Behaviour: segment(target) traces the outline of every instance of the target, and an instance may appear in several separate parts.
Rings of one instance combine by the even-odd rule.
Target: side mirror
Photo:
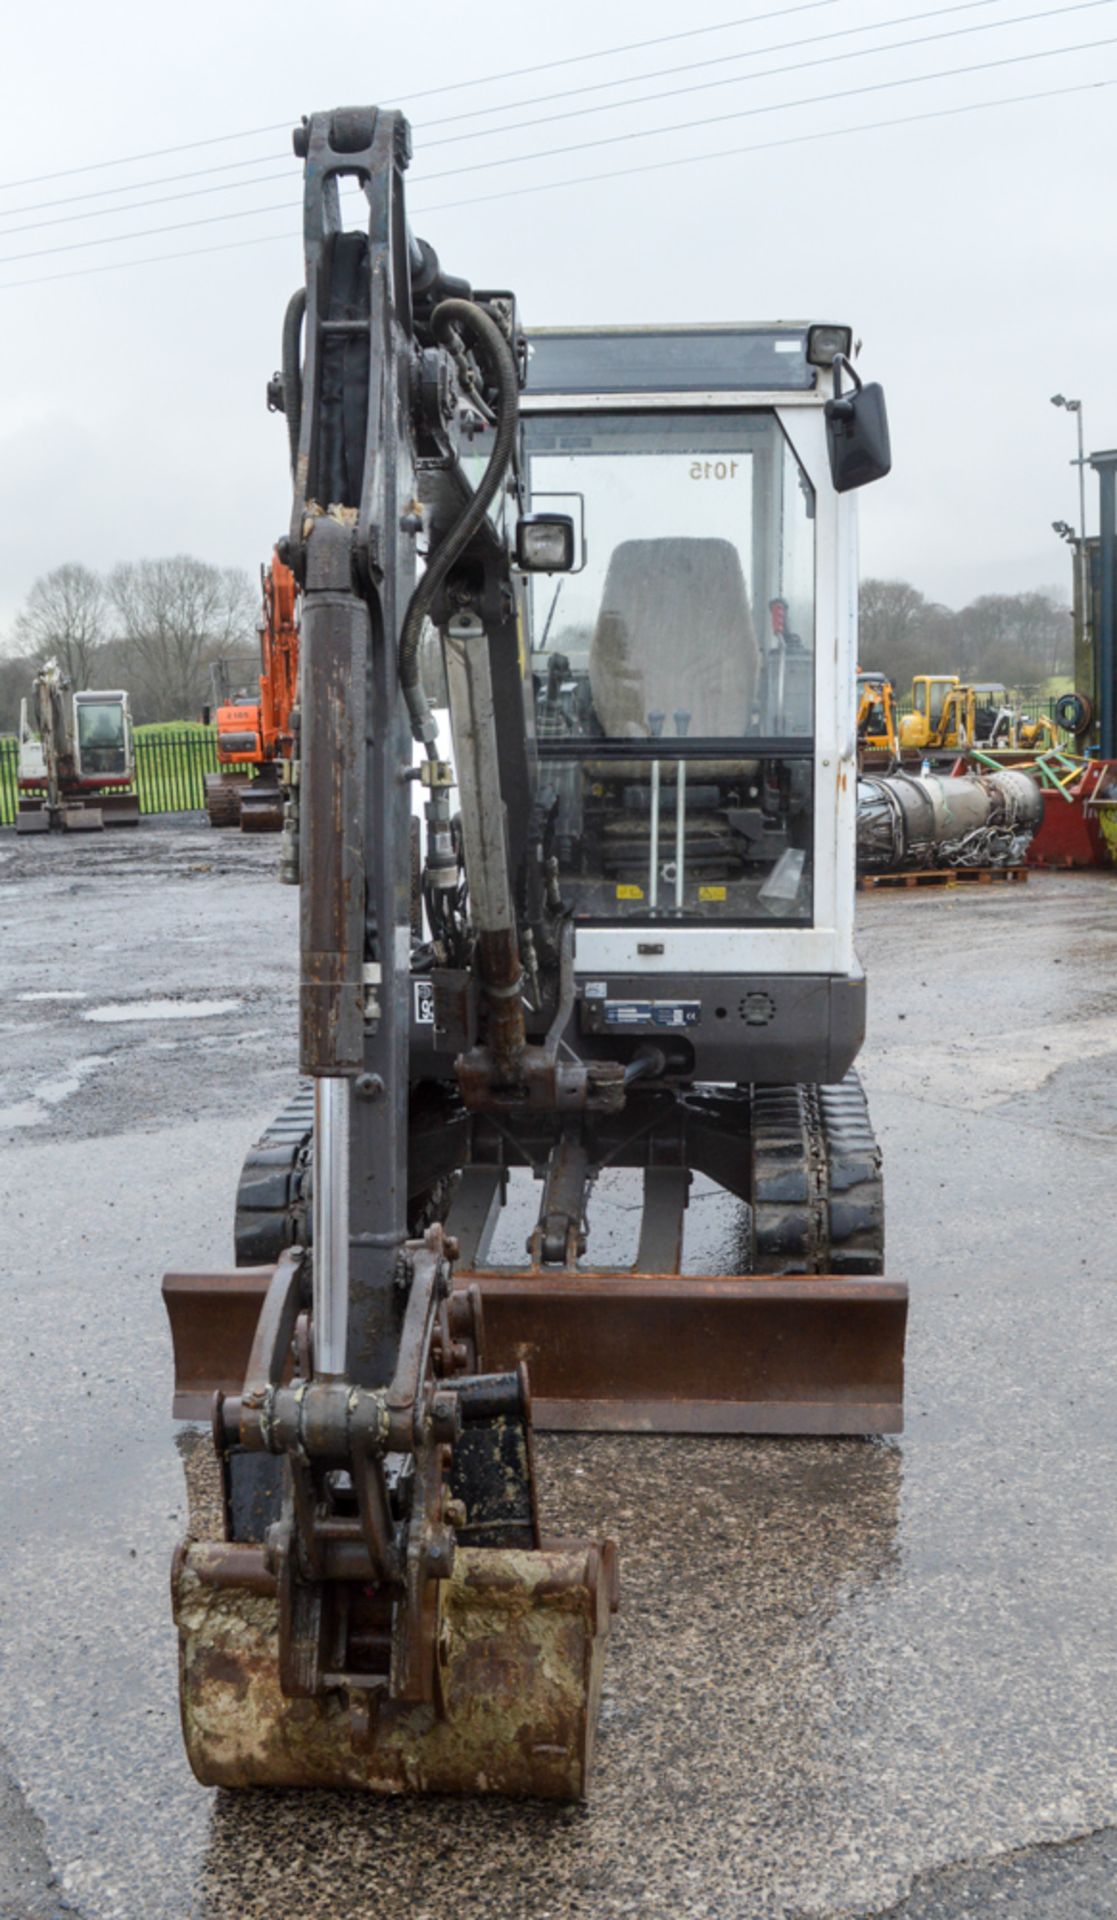
[[[879,383],[864,385],[844,354],[836,354],[833,361],[834,397],[827,402],[824,409],[832,480],[836,491],[841,493],[858,488],[886,476],[891,470],[890,440],[884,394]],[[842,392],[842,367],[848,371],[854,383],[851,392]]]

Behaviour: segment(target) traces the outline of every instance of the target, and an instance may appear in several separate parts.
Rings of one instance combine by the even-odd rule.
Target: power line
[[[91,240],[64,243],[15,255],[0,256],[0,265],[39,259],[56,254],[142,238],[152,237],[277,211],[289,211],[298,203],[285,202],[257,208],[248,208],[222,214],[205,216],[199,219],[175,223],[113,236],[100,236]]]
[[[660,171],[878,131],[1069,96],[1112,87],[1117,81],[1106,78],[987,101],[972,102],[835,129],[824,129],[706,153],[685,155],[554,181],[547,181],[459,200],[414,206],[411,211],[427,213],[481,205],[545,191],[557,191]],[[298,237],[290,226],[280,232],[194,249],[177,249],[169,253],[63,271],[56,274],[0,282],[0,292],[221,253],[281,240],[292,241]],[[285,211],[298,211],[294,203]]]
[[[482,84],[498,84],[510,79],[527,77],[534,73],[554,70],[658,46],[763,22],[768,20],[836,4],[836,0],[799,0],[799,4],[772,8],[763,13],[737,17],[731,20],[591,52],[574,55],[472,80],[465,80],[408,94],[410,99],[420,99]]]
[[[55,219],[29,221],[22,225],[0,227],[0,238],[82,220],[132,212],[193,197],[204,197],[219,191],[234,191],[243,186],[271,183],[290,176],[289,165],[283,172],[260,176],[250,181],[224,181],[217,184],[131,202],[123,207],[82,207],[76,212],[58,215]],[[702,66],[719,65],[725,62],[761,57],[769,53],[815,44],[821,41],[902,25],[909,21],[944,16],[996,4],[999,0],[961,0],[961,4],[954,4],[877,23],[872,27],[861,26],[841,30],[836,34],[810,35],[762,49],[749,49],[696,64]],[[35,206],[11,209],[0,215],[2,219],[16,218],[23,212],[34,212],[72,203],[65,198],[44,203],[42,208]],[[244,166],[245,162],[233,162],[221,168],[195,170],[181,177],[192,179],[213,171],[229,171]],[[81,198],[99,198],[109,194],[136,192],[136,182],[125,187],[103,189]],[[737,84],[790,69],[770,69],[760,74],[731,76],[732,83]],[[670,76],[690,69],[676,66],[645,77],[652,78]],[[551,99],[570,98],[586,89],[574,88],[544,97]],[[844,57],[863,57],[874,51],[871,46],[854,50]],[[616,81],[601,84],[612,86],[631,84],[631,77],[623,77]],[[1111,4],[1113,0],[1085,0],[1086,4]],[[638,100],[616,103],[618,108],[645,102]],[[170,181],[145,183],[149,185],[172,184],[179,176],[171,176]],[[502,112],[503,107],[478,110],[482,113]],[[510,131],[514,128],[482,129],[486,132]],[[661,93],[644,98],[657,99],[671,96]],[[601,107],[574,111],[602,111]],[[1012,20],[988,25],[1015,24]],[[449,138],[459,140],[469,135],[456,135]],[[437,140],[428,144],[437,146],[445,143]],[[725,81],[705,85],[730,83]]]
[[[119,262],[104,262],[94,266],[69,270],[56,274],[0,283],[0,292],[104,273],[128,270],[136,267],[195,258],[232,251],[282,240],[292,240],[298,236],[288,227],[281,231],[193,249],[180,249],[167,253]]]
[[[806,144],[865,132],[890,129],[1007,106],[1036,102],[1111,87],[1117,82],[1108,78],[989,101],[973,102],[836,129],[825,129],[708,153],[687,155],[543,183],[458,200],[417,206],[411,211],[425,213],[486,204],[539,191],[553,191],[685,166]]]
[[[109,160],[85,163],[72,167],[0,183],[0,193],[19,188],[161,157],[289,129],[290,120],[280,122],[235,132],[117,157]]]
[[[624,133],[531,154],[468,164],[426,177],[425,183],[500,166],[512,166],[650,137],[722,124],[730,121],[886,91],[1017,65],[1117,44],[1117,35],[1095,41],[1004,57],[989,62],[973,63],[957,68],[872,83],[790,101],[771,102],[689,122]],[[70,242],[14,255],[0,255],[0,266],[44,258],[54,254],[161,235],[287,209],[292,203],[278,203],[264,207],[202,217],[198,219],[84,241]]]
[[[799,4],[774,8],[763,13],[737,17],[732,20],[541,63],[492,75],[477,76],[410,93],[410,99],[422,99],[481,85],[496,85],[506,80],[670,43],[836,4],[838,0],[799,0]],[[280,122],[95,162],[89,162],[43,174],[0,183],[0,192],[161,157],[267,133],[289,130],[291,118]]]
[[[802,68],[826,65],[936,42],[940,40],[1029,23],[1068,13],[1114,4],[1114,0],[1076,0],[1073,6],[1044,9],[1039,12],[997,21],[985,21],[964,27],[956,27],[934,34],[918,36],[909,40],[846,50],[840,53],[747,74],[740,74],[701,83],[697,86],[663,91],[618,104],[623,107],[645,104],[690,91],[700,91],[729,84],[739,84],[798,71]],[[91,218],[124,214],[213,194],[280,182],[289,177],[289,168],[281,172],[258,176],[254,179],[220,183],[129,203],[126,207],[93,208],[47,220],[28,222],[21,226],[0,228],[0,240],[25,232],[30,232]],[[956,4],[876,24],[887,27],[914,20],[951,15],[989,4],[992,0],[962,0],[962,4]],[[155,229],[145,234],[106,235],[92,241],[73,244],[89,246],[112,243],[113,239],[148,238]],[[569,114],[549,116],[554,120],[611,110],[599,105],[574,110]],[[811,36],[802,41],[785,43],[790,46],[814,44],[816,39],[843,37],[850,31],[864,31],[864,29],[843,30],[839,35]],[[36,249],[26,255],[0,256],[0,264],[17,262],[21,259],[36,257],[36,252],[49,253],[52,248]],[[508,127],[480,130],[484,132],[508,132],[547,122],[517,122]],[[466,134],[449,137],[455,140],[472,137]],[[447,143],[437,140],[428,144],[438,146]],[[426,176],[430,179],[446,177],[440,174]],[[638,134],[618,137],[651,137]],[[249,208],[242,210],[247,214],[258,210]],[[519,156],[522,161],[533,156]],[[758,107],[755,112],[770,110]],[[734,59],[746,56],[734,54]],[[161,231],[173,231],[172,226]],[[259,211],[272,211],[270,207]],[[238,217],[231,214],[223,218]]]
[[[515,103],[523,107],[634,84],[650,79],[665,77],[750,58],[800,45],[809,45],[836,38],[878,30],[920,19],[969,10],[974,7],[1000,4],[1000,0],[964,0],[964,4],[935,9],[898,17],[892,20],[855,26],[832,33],[809,36],[797,41],[778,43],[762,49],[747,48],[735,53],[722,54],[701,61],[680,64],[639,75],[623,75],[611,80],[565,89]],[[52,210],[57,207],[80,204],[92,199],[100,199],[136,192],[137,182],[129,182],[115,186],[106,186],[79,194],[66,194],[4,210],[0,218],[16,218],[24,214]],[[237,170],[272,161],[288,161],[290,156],[285,153],[275,153],[177,172],[143,181],[142,186],[150,188]],[[436,125],[446,125],[465,119],[471,120],[506,111],[508,103],[475,109],[467,113],[441,116]],[[108,162],[93,165],[109,165],[118,163]],[[793,8],[789,12],[808,10]]]
[[[781,112],[898,88],[977,73],[1117,44],[1117,35],[1090,42],[1032,52],[935,72],[841,89],[831,93],[771,103],[718,115],[579,142],[530,154],[468,164],[424,177],[424,183],[497,167],[515,165],[628,142],[640,138],[660,137],[665,134],[722,124],[728,121],[775,112]]]
[[[131,202],[126,206],[85,209],[80,213],[29,222],[19,226],[0,228],[0,240],[18,234],[99,217],[119,217],[151,207],[228,191],[238,191],[291,178],[291,168],[289,164],[284,171],[235,182],[220,182],[204,188],[192,188],[183,192],[157,196],[151,199]],[[110,244],[115,235],[103,235],[89,244]]]
[[[16,218],[23,214],[83,203],[88,200],[135,192],[139,186],[149,188],[231,171],[275,161],[285,161],[290,166],[290,152],[255,156],[210,167],[198,168],[145,180],[141,183],[131,182],[111,187],[104,187],[79,194],[66,194],[47,200],[4,209],[0,218]]]
[[[895,42],[846,50],[758,71],[747,75],[729,75],[636,97],[617,103],[597,103],[534,119],[479,129],[425,142],[424,150],[449,144],[543,126],[571,118],[616,111],[684,95],[760,79],[894,51],[908,49],[941,41],[1043,20],[1051,17],[1113,4],[1113,0],[1074,0],[1074,4],[1049,7],[1039,12],[1002,20],[989,20]],[[968,5],[983,4],[983,0],[968,0]],[[951,13],[954,8],[940,10]]]
[[[957,0],[955,4],[923,11],[880,22],[843,29],[835,33],[806,36],[760,49],[751,48],[692,64],[702,67],[762,57],[767,54],[816,44],[823,41],[876,31],[928,18],[934,18],[998,4],[998,0]],[[252,181],[227,181],[186,191],[128,203],[126,207],[81,208],[77,212],[60,215],[52,220],[30,221],[21,226],[0,227],[0,239],[19,233],[119,213],[129,213],[162,204],[170,204],[177,200],[206,196],[218,191],[234,191],[241,187],[269,183],[290,176],[289,165],[285,172],[261,176]],[[648,75],[626,76],[588,88],[565,89],[541,97],[543,101],[570,98],[587,91],[598,91],[602,87],[624,86],[646,79],[660,78],[691,71],[692,67],[676,65]],[[210,169],[197,169],[181,175],[172,175],[163,180],[143,183],[148,187],[165,184],[175,184],[180,179],[194,179],[213,172],[228,172],[260,161],[241,161]],[[67,196],[34,205],[9,209],[0,214],[0,219],[18,218],[22,213],[33,213],[73,204]],[[135,192],[138,184],[133,182],[125,186],[97,190],[79,197],[83,200]],[[768,69],[766,74],[730,76],[728,80],[704,85],[748,82],[786,69]],[[506,106],[482,108],[465,117],[470,118],[506,111]],[[871,46],[855,50],[845,57],[862,57],[874,51]],[[639,100],[614,103],[618,110],[645,101]],[[481,132],[515,131],[515,127],[485,129]],[[1111,4],[1113,0],[1085,0],[1086,4]],[[643,98],[653,100],[671,96],[665,92]],[[448,137],[458,141],[470,137],[467,133]],[[574,111],[603,111],[598,106]],[[437,146],[446,142],[436,140],[425,144]],[[991,22],[990,25],[1015,24],[1011,22]],[[286,159],[284,155],[276,155],[277,160]],[[552,119],[565,117],[557,114]]]
[[[758,49],[749,49],[642,73],[559,90],[555,92],[515,101],[516,108],[522,109],[581,94],[592,93],[723,64],[786,50],[792,47],[848,37],[942,14],[970,10],[974,7],[1000,4],[1000,0],[964,0],[964,4],[933,9],[891,20],[868,22],[795,41],[777,43]],[[484,117],[507,110],[506,105],[474,109],[466,113],[442,115],[436,124],[440,126]],[[416,131],[422,132],[424,123],[417,123]],[[617,102],[618,109],[625,103]]]

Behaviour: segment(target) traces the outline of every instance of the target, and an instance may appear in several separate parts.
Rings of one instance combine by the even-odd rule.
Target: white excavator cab
[[[781,326],[537,331],[531,332],[522,447],[531,514],[567,513],[575,525],[574,564],[567,574],[530,576],[537,750],[558,798],[557,845],[563,891],[574,902],[582,1026],[587,1033],[677,1034],[702,1078],[839,1081],[854,1059],[864,1026],[864,983],[853,952],[855,774],[856,504],[835,482],[826,405],[834,400],[833,356],[848,329]]]
[[[131,776],[134,770],[134,757],[129,699],[125,691],[89,691],[76,692],[73,697],[73,732],[77,770],[82,778],[95,780],[100,776]]]

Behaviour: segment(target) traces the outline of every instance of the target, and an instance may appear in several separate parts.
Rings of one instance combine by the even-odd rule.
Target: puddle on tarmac
[[[237,1010],[241,1003],[236,999],[212,1000],[167,1000],[112,1003],[84,1010],[81,1017],[86,1020],[101,1023],[110,1023],[215,1017]]]
[[[27,1101],[4,1108],[0,1108],[0,1130],[4,1131],[37,1125],[46,1118],[45,1110],[33,1101]]]
[[[43,990],[24,992],[15,997],[22,1003],[38,1002],[69,1001],[85,999],[89,995],[83,990]]]
[[[72,1063],[59,1079],[43,1082],[32,1090],[31,1098],[0,1110],[0,1129],[11,1130],[39,1125],[47,1118],[50,1110],[61,1105],[80,1091],[84,1080],[109,1061],[110,1056],[91,1055]]]

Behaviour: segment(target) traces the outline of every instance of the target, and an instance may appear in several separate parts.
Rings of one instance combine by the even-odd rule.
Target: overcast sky
[[[886,384],[895,472],[862,496],[863,571],[906,577],[943,602],[1069,580],[1069,557],[1049,523],[1077,519],[1074,420],[1048,403],[1055,391],[1084,399],[1088,449],[1117,444],[1115,168],[1117,1],[875,0],[586,0],[312,6],[281,0],[195,0],[185,7],[42,0],[8,19],[0,171],[3,497],[0,515],[0,637],[37,574],[69,559],[95,566],[178,550],[255,571],[288,519],[284,426],[263,407],[287,295],[301,281],[299,175],[286,128],[305,112],[358,101],[403,106],[413,120],[412,224],[437,246],[445,266],[478,284],[513,286],[528,324],[793,318],[850,321],[863,340],[862,373]],[[241,136],[118,167],[94,164],[232,134]],[[508,80],[492,77],[559,59],[568,63]],[[609,55],[605,49],[671,35],[667,43]],[[554,188],[589,173],[620,176]]]

